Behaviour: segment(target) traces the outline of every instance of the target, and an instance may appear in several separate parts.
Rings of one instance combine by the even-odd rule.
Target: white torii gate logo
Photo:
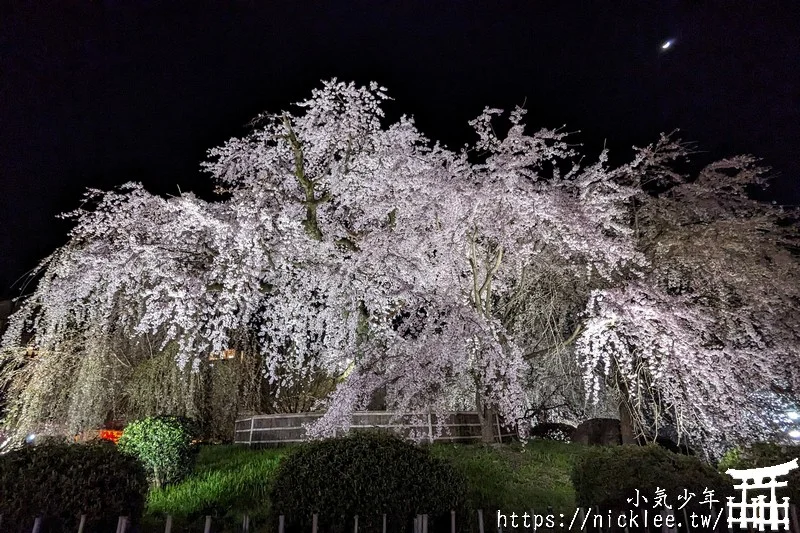
[[[789,497],[782,497],[782,504],[777,501],[775,489],[787,486],[787,481],[777,481],[777,477],[786,475],[792,470],[798,467],[798,458],[789,462],[775,466],[740,470],[730,469],[725,472],[735,479],[743,482],[733,487],[741,491],[741,501],[734,502],[734,497],[728,497],[728,527],[732,528],[735,524],[739,524],[741,530],[751,526],[761,531],[765,531],[765,526],[769,525],[771,530],[778,529],[781,524],[788,531]],[[770,498],[767,502],[765,495],[753,496],[748,504],[748,490],[770,489]],[[738,509],[738,513],[733,512]]]

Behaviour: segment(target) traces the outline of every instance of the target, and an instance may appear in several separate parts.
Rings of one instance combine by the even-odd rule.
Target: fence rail
[[[349,430],[386,429],[406,437],[420,437],[431,442],[473,442],[481,439],[481,425],[477,412],[463,411],[446,413],[442,416],[432,413],[410,413],[391,411],[363,411],[352,414]],[[240,444],[274,446],[283,444],[304,442],[307,438],[304,426],[317,420],[323,416],[325,412],[310,412],[308,413],[266,414],[252,415],[238,418],[235,424],[234,443]],[[505,439],[517,434],[504,427],[499,418],[495,417],[494,428],[496,439]],[[437,430],[441,425],[443,431],[439,435]]]
[[[701,525],[690,527],[691,522],[685,512],[664,509],[653,513],[648,518],[641,509],[636,513],[641,521],[634,527],[623,526],[609,523],[613,515],[599,512],[594,508],[576,508],[573,516],[554,513],[551,506],[544,511],[532,509],[513,515],[499,511],[486,511],[480,509],[468,513],[470,523],[458,524],[456,511],[450,511],[450,533],[464,531],[464,526],[478,533],[504,533],[532,531],[541,531],[551,533],[558,531],[585,531],[595,533],[640,531],[650,533],[693,533],[698,531],[721,533],[747,532],[754,533],[760,529],[756,524],[746,527],[728,527],[726,508],[718,510],[711,508],[708,516],[714,520],[705,527]],[[777,530],[800,533],[800,521],[795,504],[790,504],[788,516],[778,518],[785,518],[785,529],[778,526]],[[404,529],[409,533],[428,533],[429,515],[417,514]],[[119,516],[116,533],[134,533],[129,517]],[[250,533],[252,526],[250,516],[246,514],[241,517],[241,533]],[[274,525],[277,533],[285,533],[285,519],[281,514]],[[318,515],[313,514],[309,533],[325,533],[318,528]],[[167,514],[164,525],[163,533],[172,533],[174,519]],[[215,531],[212,516],[205,516],[204,533]],[[42,521],[40,517],[34,520],[31,533],[40,533]],[[359,533],[359,517],[355,514],[351,523],[353,533]],[[82,515],[77,533],[83,533],[87,515]],[[387,517],[383,514],[382,533],[387,533]],[[2,515],[0,515],[0,530],[2,530]],[[769,527],[760,530],[773,530]]]

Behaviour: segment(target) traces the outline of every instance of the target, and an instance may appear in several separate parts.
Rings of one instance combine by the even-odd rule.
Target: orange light
[[[213,361],[220,360],[233,359],[236,355],[236,349],[226,349],[219,352],[212,352],[209,356],[209,360]]]
[[[107,440],[112,442],[116,444],[122,434],[122,430],[108,430],[104,429],[99,431],[99,438],[103,440]]]

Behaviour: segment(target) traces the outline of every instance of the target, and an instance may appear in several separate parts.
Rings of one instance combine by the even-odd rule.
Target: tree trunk
[[[633,419],[626,401],[622,400],[619,405],[620,426],[622,441],[622,445],[637,444],[634,428]]]
[[[631,414],[631,409],[629,405],[629,394],[627,385],[618,373],[616,382],[620,395],[619,408],[621,436],[623,445],[637,444],[636,435],[633,418]]]
[[[481,442],[486,443],[494,443],[500,437],[496,433],[496,411],[491,408],[487,407],[480,411],[479,410],[479,415],[481,426]]]
[[[493,443],[496,441],[495,434],[496,411],[485,403],[479,388],[476,391],[476,408],[481,426],[481,442],[487,444]]]

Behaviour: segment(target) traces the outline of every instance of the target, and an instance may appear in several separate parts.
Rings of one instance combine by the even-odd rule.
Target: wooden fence
[[[481,440],[481,426],[477,412],[455,412],[447,413],[442,417],[432,413],[403,413],[391,411],[363,411],[352,414],[349,430],[386,429],[405,437],[418,437],[428,441],[465,442],[474,442]],[[323,416],[323,412],[262,415],[254,415],[237,418],[235,425],[234,443],[241,444],[271,446],[307,441],[304,425],[314,422]],[[505,440],[516,434],[504,427],[498,418],[495,418],[495,438]],[[437,428],[441,424],[443,428],[442,434],[437,436]]]
[[[633,531],[652,533],[694,533],[699,531],[721,533],[749,532],[754,533],[760,529],[751,525],[742,529],[736,525],[728,528],[726,507],[718,510],[712,507],[707,515],[709,522],[704,526],[698,522],[695,527],[691,527],[691,520],[685,511],[667,510],[652,510],[648,517],[641,508],[634,513],[638,518],[637,528],[610,523],[618,516],[577,507],[572,515],[561,515],[549,507],[544,511],[516,511],[523,514],[514,514],[479,510],[469,513],[471,524],[457,524],[456,511],[450,511],[450,533],[456,533],[466,528],[479,533],[500,533],[538,531],[553,533],[557,531],[585,531],[595,533],[607,533],[613,531],[629,533]],[[786,518],[788,527],[778,529],[792,533],[800,533],[800,521],[795,504],[790,504]],[[408,525],[407,533],[428,533],[428,515],[419,514]],[[115,533],[134,533],[128,517],[120,516]],[[212,516],[205,516],[203,533],[215,532]],[[241,533],[249,533],[251,529],[250,516],[242,515]],[[313,514],[309,533],[322,533],[318,527],[318,515]],[[285,520],[282,514],[274,525],[278,533],[285,533]],[[165,519],[163,533],[172,533],[173,523],[172,517],[168,515]],[[30,533],[40,533],[42,518],[36,518]],[[359,533],[359,518],[356,514],[351,523],[353,533]],[[77,533],[83,533],[87,515],[82,515]],[[383,514],[382,533],[387,533],[387,517]],[[2,515],[0,515],[0,532],[2,529]],[[634,515],[624,515],[629,518]]]

